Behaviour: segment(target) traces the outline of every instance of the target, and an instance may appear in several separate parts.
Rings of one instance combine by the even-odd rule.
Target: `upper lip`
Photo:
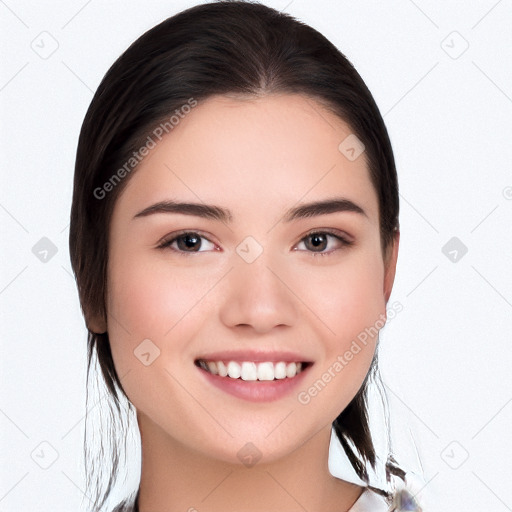
[[[288,351],[273,351],[251,350],[237,350],[235,351],[225,351],[205,354],[196,358],[196,361],[200,360],[209,361],[223,361],[246,362],[310,362],[312,360],[300,354]]]

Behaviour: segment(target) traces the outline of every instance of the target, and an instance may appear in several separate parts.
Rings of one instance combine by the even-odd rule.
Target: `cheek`
[[[366,329],[378,323],[381,314],[385,312],[385,302],[383,292],[383,262],[371,252],[365,253],[361,251],[347,258],[344,264],[323,268],[309,275],[305,273],[299,280],[304,303],[309,306],[316,316],[316,323],[323,332],[323,336],[330,340],[328,344],[332,349],[343,350],[344,346]]]
[[[108,313],[108,330],[113,360],[125,392],[134,406],[152,418],[161,419],[163,402],[175,411],[187,401],[176,381],[185,381],[190,364],[188,341],[198,328],[197,318],[200,308],[195,306],[205,291],[206,285],[179,269],[170,272],[169,266],[154,261],[148,265],[143,259],[124,255],[119,259],[114,253],[109,266]]]
[[[176,324],[197,301],[205,287],[203,280],[198,276],[191,275],[181,268],[172,269],[168,263],[157,260],[149,263],[136,256],[132,258],[112,258],[112,264],[109,270],[109,304],[112,314],[125,323],[127,330],[146,336],[152,335],[163,336]]]
[[[114,253],[109,266],[108,297],[109,335],[114,361],[120,372],[132,369],[140,370],[140,363],[134,356],[134,352],[144,339],[152,340],[164,356],[169,340],[172,340],[173,351],[181,357],[180,343],[185,346],[186,336],[177,336],[185,325],[192,328],[187,321],[191,311],[204,292],[205,285],[199,279],[187,278],[186,274],[179,269],[169,273],[169,267],[154,262],[148,265],[141,259],[127,257],[117,258]]]
[[[360,252],[345,265],[339,265],[335,272],[326,272],[324,276],[316,273],[313,286],[307,287],[306,278],[302,282],[303,291],[309,289],[305,302],[314,306],[314,311],[318,317],[314,322],[324,342],[324,357],[319,363],[298,396],[299,403],[306,405],[311,414],[326,415],[335,418],[348,404],[357,392],[367,374],[374,356],[379,330],[384,325],[385,302],[383,294],[383,262],[371,253],[365,254]]]

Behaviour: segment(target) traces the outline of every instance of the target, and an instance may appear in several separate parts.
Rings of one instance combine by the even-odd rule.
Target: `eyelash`
[[[301,238],[298,243],[305,241],[308,238],[314,235],[328,235],[333,237],[341,243],[341,248],[332,250],[327,252],[321,252],[309,251],[314,257],[319,256],[329,256],[342,248],[351,246],[354,242],[331,230],[315,230],[311,231]],[[169,249],[177,253],[181,256],[188,256],[192,254],[197,254],[198,251],[181,251],[170,247],[176,240],[185,235],[199,235],[199,238],[203,238],[212,243],[207,237],[203,236],[200,232],[194,231],[183,231],[173,235],[172,238],[165,239],[156,247],[159,249]]]

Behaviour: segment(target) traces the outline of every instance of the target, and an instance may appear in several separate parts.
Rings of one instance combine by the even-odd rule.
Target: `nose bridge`
[[[292,325],[296,317],[296,305],[293,294],[285,284],[287,280],[284,270],[284,263],[262,248],[258,252],[250,239],[246,244],[242,242],[234,255],[234,269],[229,273],[226,289],[220,311],[221,319],[225,325],[232,327],[239,325],[252,326],[257,332],[265,332],[279,325]]]

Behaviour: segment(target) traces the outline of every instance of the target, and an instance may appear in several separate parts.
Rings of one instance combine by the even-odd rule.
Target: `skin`
[[[111,223],[108,276],[107,324],[92,323],[97,332],[108,330],[115,366],[127,395],[136,408],[142,443],[142,471],[139,503],[141,512],[167,512],[193,510],[203,512],[250,511],[348,510],[360,496],[363,488],[331,476],[327,464],[331,424],[356,394],[369,369],[378,338],[369,338],[366,345],[306,406],[297,400],[297,392],[309,389],[367,327],[373,326],[386,309],[395,274],[399,236],[398,232],[388,260],[384,262],[380,242],[378,202],[363,155],[351,162],[337,148],[352,131],[348,125],[310,98],[299,95],[269,95],[257,98],[213,97],[195,107],[143,160],[115,204]],[[300,388],[275,402],[255,403],[233,397],[205,382],[193,361],[202,353],[245,348],[267,350],[291,349],[314,363]],[[172,212],[133,217],[151,204],[170,199],[216,205],[231,210],[231,223]],[[284,222],[285,212],[301,204],[344,196],[360,206],[367,214],[343,211]],[[182,229],[203,235],[198,253],[177,244],[163,249],[156,246]],[[306,236],[310,231],[336,230],[354,243],[346,246],[329,235],[328,245],[315,249]],[[256,239],[264,251],[253,263],[246,263],[235,250],[248,235]],[[161,354],[147,367],[133,353],[145,338],[159,348]],[[258,463],[248,469],[236,455],[250,441],[262,455]]]

